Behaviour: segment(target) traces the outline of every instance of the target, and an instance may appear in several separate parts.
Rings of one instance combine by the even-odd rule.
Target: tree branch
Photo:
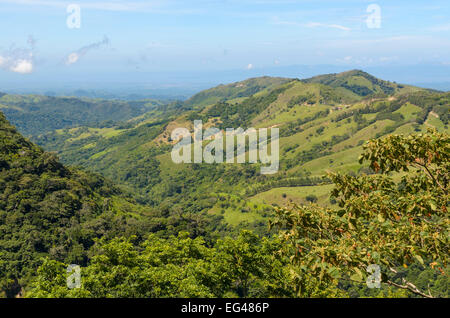
[[[416,162],[414,163],[416,164],[424,170],[431,178],[435,184],[441,188],[446,195],[448,194],[447,189],[440,184],[439,182],[430,171],[426,165]]]
[[[403,280],[403,285],[398,284],[389,280],[386,283],[389,285],[399,288],[408,290],[415,294],[425,298],[434,298],[429,291],[429,294],[426,294],[421,291],[413,284],[409,282],[405,282],[407,281],[404,279]]]

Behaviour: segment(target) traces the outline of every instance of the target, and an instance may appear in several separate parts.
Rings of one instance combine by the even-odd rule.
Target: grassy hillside
[[[337,74],[332,74],[320,75],[303,81],[306,83],[320,83],[335,88],[343,88],[348,90],[359,96],[365,97],[372,95],[387,95],[407,93],[423,90],[412,86],[398,84],[387,81],[381,80],[361,70],[354,70]]]
[[[253,78],[243,81],[226,85],[221,85],[201,92],[195,95],[186,101],[185,105],[196,108],[200,108],[214,104],[220,101],[235,100],[243,99],[264,90],[270,90],[278,86],[287,82],[292,81],[292,79],[269,77],[262,77],[258,78]]]
[[[407,133],[424,131],[430,126],[442,131],[448,131],[448,114],[450,102],[450,94],[429,91],[379,80],[362,71],[352,71],[347,73],[327,75],[303,81],[266,78],[256,79],[219,87],[200,93],[184,104],[177,106],[175,112],[160,112],[155,116],[145,115],[145,120],[130,121],[129,127],[115,127],[97,130],[87,127],[57,131],[40,137],[36,140],[47,149],[58,153],[64,162],[98,172],[134,191],[138,199],[156,206],[164,205],[191,213],[207,212],[211,215],[221,217],[229,224],[235,226],[242,225],[263,228],[264,221],[274,205],[310,201],[325,205],[332,204],[322,189],[329,189],[322,177],[329,170],[358,174],[364,172],[370,172],[369,168],[359,164],[358,160],[364,141],[394,133]],[[169,137],[172,130],[177,127],[192,127],[192,120],[202,119],[205,127],[215,126],[221,129],[229,127],[277,127],[280,131],[280,147],[281,165],[279,173],[272,176],[260,175],[258,165],[193,164],[175,165],[169,156],[173,145]],[[242,93],[243,83],[256,85],[258,92],[247,97]],[[355,85],[368,88],[370,93],[356,89]]]

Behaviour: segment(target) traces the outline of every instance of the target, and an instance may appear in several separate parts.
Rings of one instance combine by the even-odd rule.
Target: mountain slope
[[[270,91],[272,89],[287,82],[292,81],[292,79],[273,77],[261,77],[257,78],[253,78],[243,81],[226,85],[221,85],[201,92],[188,99],[184,104],[187,106],[193,107],[194,109],[203,107],[214,104],[220,101],[225,101],[229,100],[246,98],[264,90]]]
[[[14,125],[18,127],[22,133],[28,136],[33,135],[37,135],[58,129],[83,125],[99,123],[109,121],[120,121],[127,120],[140,115],[163,104],[161,102],[153,100],[133,101],[121,101],[66,97],[54,97],[34,95],[11,95],[5,94],[0,96],[0,109]]]
[[[364,97],[340,85],[340,79],[365,75],[358,72],[351,72],[326,77],[333,81],[316,80],[309,82],[291,80],[244,98],[235,98],[224,101],[222,91],[216,96],[209,95],[209,102],[214,99],[221,101],[205,106],[180,106],[178,112],[141,122],[127,128],[114,127],[109,131],[95,131],[87,127],[53,133],[42,136],[36,140],[48,150],[57,151],[65,162],[98,172],[132,189],[139,198],[156,206],[167,205],[173,210],[180,209],[186,213],[196,213],[207,211],[214,216],[222,216],[227,223],[236,226],[244,222],[260,226],[273,204],[282,205],[291,202],[305,202],[309,199],[326,205],[330,204],[327,193],[330,187],[320,178],[329,169],[352,173],[369,172],[368,168],[359,164],[358,159],[364,141],[394,133],[409,133],[433,127],[442,131],[448,131],[448,114],[450,107],[450,94],[411,88],[409,94],[406,87],[376,79],[375,93]],[[192,128],[192,120],[203,120],[204,128],[214,126],[221,128],[254,127],[258,128],[277,127],[280,131],[280,172],[273,176],[261,175],[259,165],[199,164],[175,165],[169,156],[173,145],[169,137],[172,130],[178,127]],[[385,86],[394,88],[392,95],[378,94]]]
[[[63,166],[53,154],[47,153],[20,135],[5,119],[4,115],[0,112],[0,295],[3,291],[9,297],[16,295],[27,282],[41,261],[39,257],[48,256],[54,259],[71,263],[85,264],[88,257],[88,250],[94,243],[94,239],[105,236],[113,236],[119,233],[127,234],[128,222],[137,223],[149,209],[138,205],[131,198],[127,197],[116,187],[102,177]]]
[[[15,297],[30,286],[30,281],[44,257],[70,264],[85,266],[96,251],[96,239],[101,238],[109,239],[117,236],[130,237],[138,242],[142,240],[151,233],[163,238],[183,232],[189,232],[193,238],[202,235],[207,241],[216,239],[219,234],[232,233],[222,221],[220,217],[208,216],[204,213],[189,214],[161,205],[155,208],[139,203],[121,186],[117,186],[100,175],[64,166],[54,154],[46,152],[22,136],[6,119],[0,111],[0,296]],[[133,148],[138,149],[146,135],[151,140],[157,136],[160,123],[156,124],[139,124],[138,128],[131,129],[129,135],[125,134],[120,136],[127,147],[124,151],[130,156],[124,161],[114,165],[114,158],[119,158],[120,152],[110,159],[111,167],[127,168],[130,162],[133,168],[142,164],[141,168],[136,170],[130,169],[122,171],[132,184],[141,187],[151,180],[152,174],[159,179],[159,171],[153,169],[152,164],[157,161],[153,152],[147,156],[145,151],[133,152]],[[131,144],[129,137],[137,137]]]

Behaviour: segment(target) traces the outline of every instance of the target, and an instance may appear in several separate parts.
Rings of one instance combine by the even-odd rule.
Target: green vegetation
[[[406,267],[417,262],[423,266],[428,266],[444,275],[449,262],[449,221],[448,214],[449,190],[448,186],[450,166],[448,154],[450,150],[450,138],[448,134],[441,134],[432,131],[424,135],[412,135],[408,137],[394,135],[381,140],[373,140],[368,143],[360,160],[368,160],[370,165],[377,174],[357,177],[337,174],[329,174],[336,188],[331,192],[339,204],[339,209],[326,209],[315,206],[306,206],[277,210],[277,216],[270,225],[282,228],[279,236],[283,244],[285,256],[290,256],[295,269],[297,293],[301,295],[310,288],[308,279],[311,275],[320,278],[320,283],[326,286],[333,284],[340,279],[363,282],[367,276],[366,269],[370,264],[377,264],[383,268],[381,281],[391,286],[404,289],[424,297],[432,297],[431,291],[421,290],[411,282],[397,283],[394,279],[398,273],[397,267]],[[390,172],[407,172],[398,183],[391,177]],[[448,290],[439,290],[440,296],[448,297]]]
[[[406,92],[410,93],[421,89],[410,86],[400,85],[386,81],[381,80],[365,72],[358,70],[352,70],[352,71],[335,74],[321,75],[303,81],[307,83],[320,83],[335,88],[341,87],[351,91],[356,95],[364,97],[372,95],[381,96],[390,95],[396,93],[402,93]]]
[[[65,287],[66,282],[65,265],[51,260],[46,260],[39,270],[39,277],[28,297],[244,297],[293,296],[292,291],[285,287],[284,281],[288,276],[285,261],[277,259],[271,256],[279,247],[276,241],[260,238],[248,232],[244,232],[235,239],[228,238],[217,241],[214,247],[207,247],[201,238],[192,239],[185,233],[181,233],[176,237],[171,237],[165,240],[152,236],[139,245],[132,239],[115,239],[109,242],[100,241],[98,247],[100,254],[94,257],[89,267],[83,269],[82,288],[71,290]]]
[[[448,296],[445,255],[448,236],[448,121],[450,95],[382,81],[360,71],[326,75],[302,81],[267,77],[221,86],[199,93],[186,102],[161,103],[63,99],[63,118],[76,118],[70,123],[55,123],[43,129],[41,115],[50,120],[62,111],[59,106],[52,108],[48,97],[0,95],[0,104],[7,117],[50,154],[23,138],[1,115],[0,124],[0,292],[9,297],[17,295],[53,297],[147,297],[202,296],[206,297],[339,296],[412,296],[410,292],[395,285],[405,286],[404,278],[426,294],[429,283],[432,296]],[[205,127],[277,127],[280,131],[280,171],[273,175],[260,175],[260,164],[174,164],[169,156],[174,144],[169,135],[177,127],[192,128],[192,121],[202,119]],[[391,285],[375,290],[364,288],[365,267],[371,263],[382,266],[385,281]],[[83,266],[83,289],[70,290],[64,287],[66,265],[73,263]],[[81,117],[100,122],[110,107],[117,107],[120,117],[101,123],[89,124]],[[80,108],[84,115],[72,114],[80,101],[86,104]],[[422,136],[430,128],[437,130]],[[37,117],[25,115],[36,111]],[[364,150],[363,161],[357,160]],[[241,250],[234,242],[243,243]],[[270,219],[275,227],[268,228]],[[36,268],[41,265],[37,279]]]
[[[135,237],[96,241],[95,253],[88,266],[83,268],[81,288],[71,289],[66,288],[66,264],[48,259],[44,260],[28,297],[340,297],[365,295],[383,297],[405,297],[409,295],[425,297],[448,297],[448,276],[444,273],[448,266],[448,234],[449,222],[446,205],[441,206],[438,202],[448,202],[449,135],[432,132],[428,134],[407,137],[392,136],[382,140],[373,140],[366,147],[360,160],[368,160],[378,174],[356,177],[334,174],[330,176],[334,183],[333,196],[337,198],[340,207],[331,210],[312,205],[297,206],[291,209],[279,209],[270,226],[279,229],[275,237],[261,238],[245,230],[237,237],[218,240],[209,248],[202,238],[191,239],[186,232],[163,240],[151,234],[143,243],[137,243]],[[380,283],[384,286],[374,290],[364,287],[368,275],[366,267],[373,264],[381,265]],[[390,171],[408,171],[414,169],[397,183],[389,176]],[[409,266],[413,270],[405,271]]]
[[[197,215],[180,214],[176,211],[170,211],[162,206],[155,210],[150,207],[137,204],[130,194],[125,193],[101,176],[76,169],[64,167],[53,154],[47,153],[24,138],[5,119],[0,112],[0,295],[11,297],[24,293],[34,275],[42,257],[46,256],[56,261],[86,265],[92,255],[89,251],[98,238],[109,239],[121,235],[134,235],[141,239],[149,233],[165,237],[187,230],[194,235],[214,236],[218,221],[208,216],[208,225],[205,216]]]
[[[126,214],[118,215],[112,211],[111,202],[117,197],[122,195],[119,190],[100,176],[86,173],[79,170],[65,168],[54,155],[44,152],[17,133],[15,129],[6,122],[4,116],[0,113],[0,263],[0,290],[8,296],[16,295],[26,285],[40,261],[40,256],[50,255],[56,259],[72,262],[85,263],[88,256],[86,251],[93,244],[96,237],[114,235],[126,232],[126,225],[122,223],[135,216]],[[136,214],[140,209],[134,209],[133,200],[128,199]]]
[[[302,81],[266,78],[254,79],[226,86],[220,86],[197,95],[187,103],[175,103],[159,108],[128,123],[104,128],[83,127],[55,131],[32,139],[47,150],[57,152],[64,163],[100,173],[130,191],[139,202],[151,205],[156,208],[162,205],[189,213],[206,213],[211,210],[215,216],[222,217],[226,226],[258,226],[261,232],[267,218],[252,207],[243,206],[242,202],[259,193],[282,187],[298,187],[298,197],[306,199],[309,194],[305,186],[320,186],[331,181],[320,179],[329,170],[356,174],[369,169],[356,161],[364,143],[368,138],[378,138],[394,132],[426,131],[427,127],[434,127],[441,131],[449,130],[435,115],[449,109],[449,93],[438,93],[399,85],[379,80],[359,71],[345,73]],[[170,158],[171,145],[170,134],[175,127],[192,127],[192,121],[200,119],[208,126],[225,127],[276,127],[280,129],[281,168],[279,173],[273,176],[260,175],[258,165],[175,165]],[[358,95],[344,87],[344,81],[354,81],[355,76],[367,78],[372,81],[372,87],[395,87],[393,95],[388,96],[376,94],[365,97]],[[218,199],[220,193],[228,193],[234,198],[225,208]],[[235,96],[244,86],[259,91],[251,96]],[[330,202],[324,195],[319,195],[318,202]],[[281,198],[273,204],[284,204],[290,202]],[[209,105],[213,96],[220,97],[218,101]],[[437,101],[439,106],[431,106]],[[426,122],[421,119],[426,114]],[[242,209],[250,211],[242,214]]]
[[[259,78],[254,78],[239,82],[227,85],[220,85],[214,88],[200,92],[186,101],[185,105],[197,108],[202,108],[206,106],[221,102],[249,97],[258,93],[258,92],[270,90],[275,87],[293,80],[289,79],[268,77],[261,77]]]
[[[122,101],[65,97],[53,97],[30,95],[5,95],[0,96],[0,108],[10,121],[21,130],[22,133],[28,136],[41,134],[59,129],[84,125],[96,125],[100,128],[106,127],[113,121],[123,121],[136,117],[163,104],[154,100],[132,101]]]

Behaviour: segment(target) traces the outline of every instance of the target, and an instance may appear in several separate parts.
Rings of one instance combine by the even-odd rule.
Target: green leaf
[[[424,262],[424,261],[420,255],[414,255],[414,256],[423,266]]]
[[[361,282],[363,281],[359,275],[357,274],[353,274],[350,278],[351,280],[357,282]]]
[[[354,268],[355,271],[358,278],[359,278],[358,281],[362,281],[364,277],[363,273],[362,272],[359,268]]]

